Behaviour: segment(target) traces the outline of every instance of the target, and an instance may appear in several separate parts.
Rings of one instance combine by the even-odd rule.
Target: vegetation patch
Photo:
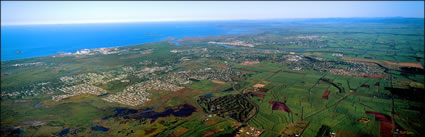
[[[306,121],[299,120],[301,121],[298,121],[294,123],[288,124],[282,132],[281,134],[284,136],[300,136],[305,128],[308,126],[308,122]]]

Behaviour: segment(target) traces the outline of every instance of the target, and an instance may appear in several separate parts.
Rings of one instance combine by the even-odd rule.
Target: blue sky
[[[114,22],[132,22],[155,21],[181,21],[204,20],[227,20],[260,19],[305,18],[351,17],[424,17],[424,1],[393,2],[386,1],[363,1],[359,2],[341,1],[321,1],[317,2],[305,1],[298,2],[292,1],[268,1],[264,2],[250,1],[235,1],[231,2],[205,1],[175,1],[177,2],[163,1],[156,2],[148,1],[128,1],[124,2],[112,1],[92,1],[88,2],[80,1],[58,1],[54,2],[44,1],[26,1],[28,2],[12,1],[9,2],[1,1],[1,21],[2,25],[37,24],[79,23]]]

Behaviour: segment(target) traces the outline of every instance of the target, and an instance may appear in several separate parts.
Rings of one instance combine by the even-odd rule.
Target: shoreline
[[[17,59],[5,60],[1,60],[1,63],[4,63],[13,61],[17,61],[29,59],[40,58],[50,57],[69,54],[74,54],[79,51],[86,50],[86,49],[88,50],[105,49],[119,48],[133,46],[147,44],[159,42],[165,41],[167,40],[159,40],[161,41],[150,42],[137,44],[127,45],[120,46],[108,47],[92,48],[85,48],[76,50],[76,52],[68,52],[58,53],[58,52],[54,54],[44,56],[28,57]]]
[[[227,32],[222,34],[216,35],[207,35],[189,36],[184,36],[170,37],[166,37],[160,40],[156,41],[148,42],[144,42],[136,44],[132,44],[119,46],[106,47],[92,48],[84,48],[78,49],[73,52],[67,52],[57,53],[62,51],[56,51],[56,53],[48,55],[38,56],[31,57],[27,57],[16,59],[5,60],[1,59],[0,63],[5,63],[13,61],[19,61],[27,59],[42,58],[47,57],[51,57],[56,55],[67,54],[73,54],[78,51],[84,50],[85,49],[92,50],[106,48],[119,48],[133,46],[147,44],[155,43],[160,42],[169,41],[173,41],[174,43],[178,43],[181,41],[178,41],[183,39],[190,38],[198,38],[217,37],[224,37],[238,35],[245,35],[258,33],[257,30],[250,30],[248,29],[247,31],[239,33],[229,33]],[[176,44],[176,46],[180,46],[180,44]]]
[[[82,49],[107,48],[124,47],[129,46],[163,41],[172,37],[177,39],[189,37],[224,36],[235,34],[243,34],[252,32],[251,28],[242,27],[223,28],[222,25],[228,24],[225,22],[177,22],[155,23],[123,23],[103,24],[99,26],[95,24],[90,24],[81,26],[74,24],[64,26],[58,25],[34,26],[12,27],[4,30],[2,25],[2,48],[1,62],[5,62],[17,60],[51,56],[62,53],[73,53]]]

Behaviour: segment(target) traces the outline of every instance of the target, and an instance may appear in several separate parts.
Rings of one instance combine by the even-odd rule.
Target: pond
[[[58,134],[60,135],[64,135],[69,133],[70,129],[71,128],[67,128],[63,130]]]
[[[40,102],[37,103],[32,106],[35,108],[39,108],[40,106]]]
[[[108,95],[110,93],[103,93],[105,94],[97,95],[97,97],[102,97]]]
[[[137,113],[138,111],[134,109],[120,108],[115,108],[115,112],[117,112],[113,115],[110,115],[103,118],[101,119],[104,120],[108,119],[112,117],[125,116],[131,114]]]
[[[14,130],[13,130],[11,134],[14,135],[20,135],[24,133],[24,131],[22,129],[18,128]]]
[[[157,118],[170,116],[172,115],[178,117],[185,117],[189,116],[194,112],[196,111],[196,108],[192,106],[187,104],[179,105],[177,109],[169,108],[161,112],[156,112],[149,108],[144,109],[142,112],[138,113],[135,115],[131,115],[127,117],[123,117],[126,118],[139,119],[146,118],[150,118],[153,123]]]
[[[208,94],[201,96],[205,98],[209,98],[213,97],[212,93],[208,93],[210,94]]]
[[[147,108],[139,110],[122,108],[116,108],[116,113],[113,115],[104,117],[103,120],[105,120],[111,117],[122,117],[126,119],[137,119],[150,118],[153,123],[157,118],[171,116],[181,117],[185,117],[189,116],[194,112],[196,112],[196,108],[194,106],[187,104],[183,104],[173,108],[166,108],[164,111],[160,112],[156,112],[152,109],[151,108]]]
[[[95,131],[100,131],[104,132],[109,130],[109,129],[102,126],[99,126],[97,125],[90,128]]]

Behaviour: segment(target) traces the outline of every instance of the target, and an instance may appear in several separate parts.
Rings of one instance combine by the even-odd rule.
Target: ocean
[[[85,49],[124,46],[147,43],[164,40],[172,37],[175,38],[228,35],[236,34],[249,33],[253,31],[247,27],[226,27],[226,25],[238,23],[234,22],[152,22],[150,23],[113,23],[91,24],[65,24],[43,25],[1,26],[1,61],[13,60],[27,58],[53,55],[58,53],[75,52],[78,50]]]

